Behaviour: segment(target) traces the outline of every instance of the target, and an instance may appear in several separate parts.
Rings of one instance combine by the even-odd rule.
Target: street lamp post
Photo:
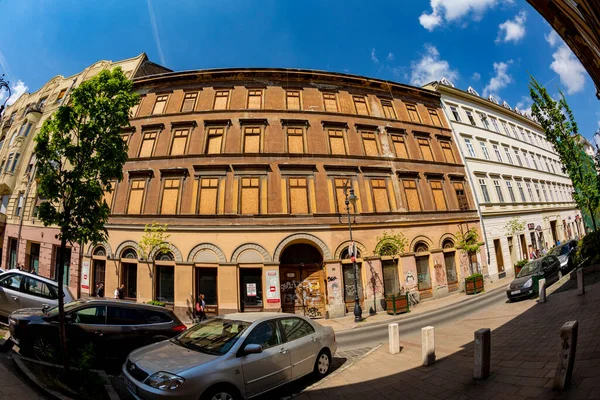
[[[354,309],[355,322],[359,322],[362,321],[362,311],[360,303],[358,288],[358,282],[356,258],[356,247],[353,242],[350,211],[350,203],[355,210],[356,203],[358,199],[352,188],[349,188],[350,181],[348,180],[344,185],[345,204],[347,212],[350,241],[349,251],[348,252],[352,261],[354,280],[354,284],[355,294],[354,298],[355,302]]]
[[[3,73],[1,77],[0,75],[0,92],[3,88],[8,91],[8,95],[5,100],[3,104],[0,105],[0,115],[1,117],[7,102],[10,98],[11,96],[11,92],[9,84],[9,82],[4,80],[4,75]]]

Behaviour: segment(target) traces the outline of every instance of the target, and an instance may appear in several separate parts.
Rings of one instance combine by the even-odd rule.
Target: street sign
[[[89,290],[89,268],[90,264],[89,261],[83,261],[82,266],[82,271],[81,288],[84,289]]]

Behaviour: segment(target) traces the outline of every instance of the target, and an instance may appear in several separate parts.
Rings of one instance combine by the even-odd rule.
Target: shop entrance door
[[[262,268],[240,268],[240,297],[241,301],[240,308],[241,312],[251,312],[262,311],[263,307],[262,272]]]
[[[501,243],[499,239],[494,239],[494,246],[495,252],[498,271],[499,274],[504,273],[505,268],[504,265],[504,261],[502,251]]]

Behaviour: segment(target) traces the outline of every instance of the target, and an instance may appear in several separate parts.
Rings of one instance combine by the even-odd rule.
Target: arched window
[[[121,258],[134,259],[138,259],[137,254],[135,250],[131,248],[127,248],[122,254]]]
[[[348,251],[348,247],[347,247],[341,252],[340,257],[342,259],[350,259],[350,256]],[[361,258],[362,256],[361,252],[357,247],[356,252],[356,258]]]
[[[428,245],[424,242],[419,242],[415,245],[414,252],[417,253],[425,252],[429,251],[429,249]]]
[[[159,261],[174,261],[174,258],[172,253],[170,252],[166,252],[158,254],[157,253],[156,260]]]
[[[95,256],[99,256],[103,257],[106,256],[106,251],[104,247],[103,246],[99,246],[94,249],[93,254]]]
[[[455,247],[455,246],[454,242],[450,239],[446,239],[443,241],[442,248],[445,249],[451,249]]]

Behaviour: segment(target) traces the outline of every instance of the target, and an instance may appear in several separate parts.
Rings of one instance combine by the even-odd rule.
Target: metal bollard
[[[584,268],[578,268],[577,271],[577,279],[578,295],[582,295],[585,294],[584,276],[583,269]]]
[[[546,301],[546,280],[545,278],[541,278],[538,283],[539,287],[539,303],[545,303]]]
[[[393,323],[388,325],[389,339],[389,353],[392,354],[397,354],[400,352],[399,337],[399,327],[397,323]]]
[[[561,327],[560,334],[561,344],[559,354],[558,366],[557,367],[553,386],[555,390],[562,390],[566,389],[570,386],[571,382],[576,352],[578,332],[578,321],[568,321]]]
[[[488,378],[490,374],[491,354],[491,330],[487,328],[476,330],[474,336],[474,378],[482,380]]]
[[[433,326],[430,326],[422,328],[422,358],[423,366],[429,366],[434,364],[436,358],[435,353],[434,328]]]

